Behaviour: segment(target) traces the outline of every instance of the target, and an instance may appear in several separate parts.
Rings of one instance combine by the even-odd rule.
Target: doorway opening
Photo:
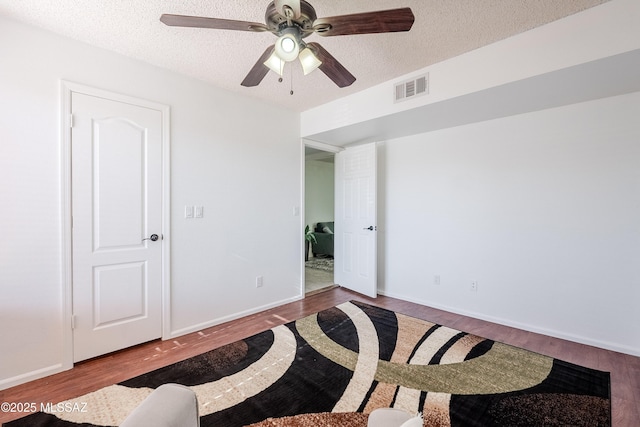
[[[336,286],[334,278],[334,231],[335,209],[335,152],[324,150],[315,146],[305,145],[305,223],[311,234],[305,241],[305,257],[304,261],[305,285],[305,295],[326,290]]]
[[[332,249],[320,248],[314,249],[314,243],[310,244],[311,259],[319,258],[318,254],[333,260],[333,283],[373,298],[377,295],[377,143],[368,143],[349,146],[343,148],[322,143],[305,141],[305,149],[309,154],[309,161],[304,162],[305,176],[305,223],[316,238],[330,236]],[[333,178],[333,183],[314,183],[312,161],[329,163],[330,166],[318,166],[326,177]],[[323,194],[321,203],[316,203],[315,192]],[[321,289],[328,288],[331,284],[326,284]],[[334,220],[327,221],[328,216]]]

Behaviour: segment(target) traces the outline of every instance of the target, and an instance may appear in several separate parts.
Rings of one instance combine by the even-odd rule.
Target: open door
[[[336,154],[335,183],[335,258],[334,265],[335,282],[341,286],[371,297],[377,297],[377,227],[376,223],[377,203],[377,149],[376,142],[348,148]]]

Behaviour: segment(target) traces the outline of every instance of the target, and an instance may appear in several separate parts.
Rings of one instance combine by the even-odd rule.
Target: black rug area
[[[611,426],[610,374],[583,367],[362,303],[352,301],[183,361],[66,402],[86,403],[87,413],[39,413],[5,424],[9,427],[115,426],[155,388],[164,383],[178,383],[191,387],[199,397],[202,427],[244,426],[254,424],[274,426],[313,426],[312,420],[331,419],[328,413],[342,413],[339,419],[346,420],[353,414],[353,425],[366,427],[366,419],[359,415],[381,407],[395,407],[411,412],[423,412],[426,426]]]

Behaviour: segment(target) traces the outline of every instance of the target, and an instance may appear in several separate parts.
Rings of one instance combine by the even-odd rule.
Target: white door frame
[[[71,103],[72,93],[80,93],[152,109],[162,112],[162,153],[163,157],[162,166],[162,232],[163,237],[162,266],[162,339],[167,339],[171,337],[170,322],[170,215],[170,106],[103,90],[67,81],[61,80],[60,85],[60,130],[61,152],[60,156],[61,184],[61,240],[62,244],[61,253],[61,281],[63,285],[62,305],[63,321],[63,369],[73,368],[72,292],[72,247],[71,146],[72,107]]]

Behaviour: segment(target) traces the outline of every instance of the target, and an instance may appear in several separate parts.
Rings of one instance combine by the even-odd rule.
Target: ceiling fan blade
[[[264,63],[271,55],[275,50],[275,44],[266,49],[262,55],[254,65],[247,75],[241,83],[242,86],[249,87],[253,87],[259,85],[269,71],[269,69]]]
[[[339,87],[346,87],[351,85],[356,79],[350,72],[319,44],[314,42],[307,43],[307,47],[311,48],[315,55],[322,63],[319,67],[322,72],[326,75]]]
[[[192,16],[167,14],[163,14],[160,18],[160,21],[169,26],[206,28],[227,30],[250,31],[269,31],[265,25],[260,23],[213,18]]]
[[[415,18],[409,7],[396,9],[361,13],[316,19],[313,25],[314,28],[319,35],[326,36],[351,35],[409,31]]]
[[[284,9],[284,6],[288,6],[292,10],[293,14],[290,18],[296,19],[300,17],[301,11],[300,0],[274,0],[275,6],[278,13],[283,16],[288,17]]]

